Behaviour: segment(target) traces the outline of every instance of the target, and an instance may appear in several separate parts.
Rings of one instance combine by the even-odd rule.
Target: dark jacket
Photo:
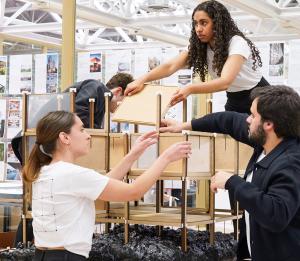
[[[257,261],[300,261],[300,142],[299,138],[293,138],[285,139],[258,163],[256,163],[258,156],[262,153],[263,148],[254,144],[249,141],[248,134],[248,125],[246,122],[247,115],[234,112],[221,112],[208,115],[202,118],[198,119],[192,121],[192,129],[196,131],[201,131],[214,132],[228,134],[238,141],[249,145],[254,148],[254,152],[248,164],[244,178],[237,176],[233,176],[226,182],[225,187],[235,198],[239,202],[241,207],[249,212],[250,216],[250,236],[252,260]],[[239,259],[249,256],[247,245],[245,230],[245,223],[242,219],[241,226],[240,237],[237,254]],[[246,177],[253,171],[253,177],[251,183],[245,181]]]
[[[75,108],[75,112],[82,121],[85,128],[89,128],[89,98],[95,98],[94,126],[97,129],[101,128],[101,125],[104,117],[105,111],[105,102],[104,93],[110,91],[104,84],[97,80],[92,79],[88,79],[81,82],[76,83],[69,88],[76,88]],[[66,91],[70,90],[68,88]],[[112,93],[111,96],[112,99]]]

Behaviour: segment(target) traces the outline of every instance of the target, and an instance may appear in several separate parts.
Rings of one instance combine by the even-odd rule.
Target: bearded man
[[[286,86],[267,86],[263,88],[257,88],[251,92],[252,102],[250,115],[233,112],[225,112],[213,113],[187,123],[180,123],[169,120],[162,120],[161,132],[178,132],[185,130],[212,132],[228,134],[237,140],[253,147],[254,152],[247,166],[244,178],[225,172],[219,172],[211,178],[211,188],[215,193],[219,189],[226,189],[239,203],[244,212],[240,227],[240,234],[237,255],[238,260],[251,257],[255,261],[293,261],[300,260],[300,123],[300,98],[298,93]]]

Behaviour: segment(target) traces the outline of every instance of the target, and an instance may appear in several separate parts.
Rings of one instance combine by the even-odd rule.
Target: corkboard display
[[[115,113],[112,118],[112,121],[121,122],[126,122],[135,124],[148,125],[156,125],[157,99],[157,94],[161,92],[162,104],[161,102],[162,114],[162,118],[169,109],[169,103],[173,95],[178,88],[173,86],[150,85],[146,85],[144,89],[140,92],[132,96],[126,96],[121,105],[117,109]]]

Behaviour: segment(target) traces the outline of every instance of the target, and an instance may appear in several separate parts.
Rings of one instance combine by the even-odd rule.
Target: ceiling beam
[[[13,22],[15,19],[27,9],[31,6],[31,3],[27,2],[26,2],[22,7],[17,10],[19,11],[17,11],[4,22],[4,26],[6,26]]]
[[[106,13],[105,12],[88,7],[79,5],[77,5],[77,18],[99,24],[103,26],[114,27],[120,27],[125,28],[141,35],[145,37],[157,40],[163,42],[167,42],[174,45],[181,46],[186,46],[188,43],[188,37],[182,36],[151,26],[138,27],[129,24],[130,18],[122,18],[118,16]],[[44,1],[38,0],[30,0],[33,4],[38,6],[42,10],[47,11],[51,11],[61,13],[62,9],[62,2],[58,0],[48,0]]]
[[[49,23],[42,23],[36,24],[32,23],[28,24],[24,24],[5,26],[0,26],[0,32],[7,33],[12,33],[33,32],[61,32],[62,28],[62,24],[58,22],[53,22]],[[82,23],[77,23],[76,29],[92,29],[99,28],[99,26],[97,25],[86,22],[80,22]]]

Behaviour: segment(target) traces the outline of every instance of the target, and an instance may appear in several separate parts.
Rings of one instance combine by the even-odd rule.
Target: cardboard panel
[[[162,93],[162,118],[168,109],[168,105],[174,93],[176,92],[177,88],[175,87],[155,85],[146,85],[144,90],[135,95],[131,96],[126,96],[123,101],[114,114],[112,120],[119,122],[126,122],[145,125],[156,125],[157,99],[157,93]]]
[[[236,142],[234,139],[229,136],[225,135],[218,135],[216,139],[216,169],[218,170],[222,170],[226,171],[235,172],[236,166],[237,156],[238,158],[237,152],[240,152],[239,153],[239,173],[243,173],[253,152],[253,149],[249,146],[242,143],[239,143],[238,151],[237,151]]]
[[[111,134],[110,137],[110,169],[117,165],[127,153],[127,151],[128,135],[122,134]]]

